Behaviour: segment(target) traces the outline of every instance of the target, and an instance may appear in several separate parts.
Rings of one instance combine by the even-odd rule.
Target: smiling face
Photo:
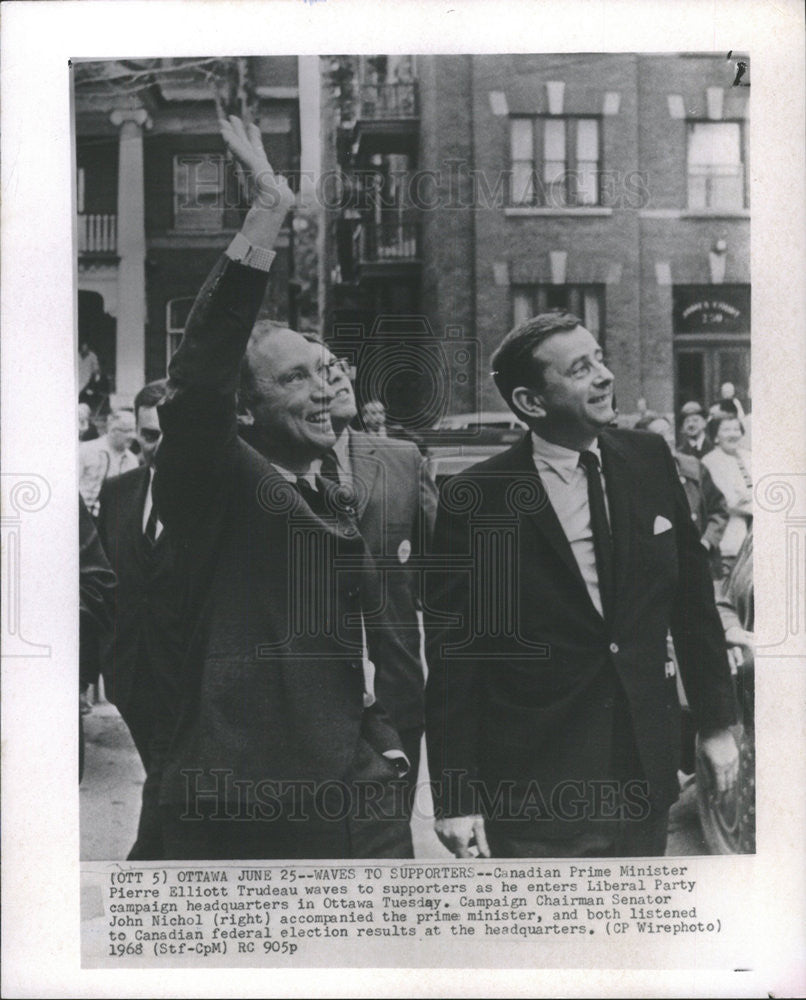
[[[533,352],[534,363],[542,372],[541,384],[532,387],[537,406],[535,414],[537,433],[549,440],[574,448],[589,446],[599,433],[615,419],[613,404],[613,375],[605,365],[601,348],[591,333],[583,327],[579,326],[571,330],[555,333],[546,338]]]
[[[701,413],[693,413],[687,415],[683,421],[681,427],[682,435],[692,442],[695,442],[706,427],[706,422]]]
[[[333,353],[325,346],[321,344],[320,351],[322,364],[327,374],[328,384],[333,395],[330,407],[330,413],[334,431],[339,436],[356,415],[357,407],[353,388],[349,375],[349,366],[341,359],[337,359]]]
[[[716,433],[715,440],[716,445],[728,454],[735,454],[739,447],[743,434],[739,419],[722,419]]]
[[[266,455],[292,471],[306,471],[312,459],[320,456],[335,443],[336,437],[331,422],[329,409],[333,396],[323,364],[321,347],[310,343],[297,333],[287,329],[278,328],[251,341],[248,347],[249,362],[254,378],[256,393],[250,409]]]

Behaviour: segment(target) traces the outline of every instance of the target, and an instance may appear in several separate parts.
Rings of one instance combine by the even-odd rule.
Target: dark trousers
[[[342,782],[331,781],[300,788],[293,801],[286,799],[269,809],[256,809],[253,805],[205,804],[203,809],[183,811],[180,807],[162,806],[159,810],[160,835],[163,859],[213,860],[258,859],[296,860],[324,858],[412,858],[413,852],[406,799],[406,781],[397,777],[394,767],[360,738],[349,773]]]
[[[420,763],[423,731],[423,726],[419,725],[412,728],[400,730],[399,735],[403,749],[410,763],[410,769],[403,780],[405,784],[405,798],[409,818],[411,818],[413,809]]]
[[[492,857],[535,858],[597,857],[660,857],[665,855],[668,829],[668,809],[660,812],[651,812],[647,818],[639,820],[625,820],[601,823],[566,839],[549,839],[540,837],[540,831],[530,824],[531,829],[524,829],[524,824],[517,825],[491,822],[486,823],[486,831]]]

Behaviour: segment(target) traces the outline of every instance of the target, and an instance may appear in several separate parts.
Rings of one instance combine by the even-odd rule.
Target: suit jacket
[[[95,524],[79,494],[79,569],[80,629],[79,683],[82,688],[89,684],[98,682],[99,644],[112,630],[116,588],[116,579],[102,546]]]
[[[420,630],[417,612],[420,599],[420,581],[424,555],[433,530],[437,499],[436,488],[428,471],[427,463],[414,443],[392,438],[383,438],[349,430],[349,449],[359,528],[383,581],[381,616],[377,633],[376,692],[399,731],[423,726],[424,708],[424,676],[420,650]],[[374,615],[367,615],[367,629],[372,628]]]
[[[167,529],[162,530],[152,549],[143,536],[143,512],[149,484],[149,470],[143,466],[107,480],[101,489],[98,528],[104,548],[118,578],[118,592],[114,615],[114,629],[101,661],[107,697],[118,707],[139,748],[146,749],[151,727],[151,713],[147,704],[155,693],[155,684],[162,704],[175,696],[175,682],[182,651],[183,633],[176,554]]]
[[[714,445],[706,432],[702,443],[699,447],[691,445],[687,438],[683,438],[678,449],[677,449],[680,454],[692,457],[701,460],[706,455],[714,449]]]
[[[214,788],[218,798],[257,802],[264,782],[341,780],[346,775],[361,736],[377,751],[401,747],[396,733],[377,703],[365,712],[360,609],[363,589],[374,586],[363,541],[350,517],[333,503],[334,515],[322,518],[313,513],[297,491],[263,455],[237,436],[235,396],[239,366],[265,290],[267,274],[221,257],[195,301],[180,347],[169,365],[169,394],[159,407],[163,438],[158,453],[154,492],[162,520],[173,533],[181,554],[187,641],[181,717],[166,757],[161,794],[162,802],[185,802],[188,791]],[[222,767],[230,777],[222,780],[212,773]]]
[[[715,484],[706,466],[692,456],[675,452],[675,460],[692,515],[702,540],[709,544],[709,561],[714,569],[721,565],[720,552],[720,545],[728,520],[728,512],[725,497]]]
[[[610,428],[599,436],[614,543],[616,582],[612,623],[608,626],[593,605],[564,532],[533,465],[530,434],[508,450],[447,481],[441,492],[433,550],[444,571],[428,575],[426,614],[429,673],[426,701],[426,734],[438,814],[455,815],[482,811],[469,783],[449,779],[457,770],[489,789],[536,779],[546,794],[563,781],[607,779],[614,727],[613,670],[626,697],[643,774],[654,807],[664,809],[676,798],[680,723],[675,680],[665,671],[667,630],[671,627],[691,705],[700,729],[720,728],[734,722],[734,702],[723,638],[706,559],[669,449],[659,436]]]

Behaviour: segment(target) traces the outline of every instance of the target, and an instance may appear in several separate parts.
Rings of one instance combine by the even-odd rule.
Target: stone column
[[[116,365],[116,393],[119,403],[130,404],[145,380],[145,334],[146,312],[145,283],[145,238],[143,148],[143,128],[152,125],[146,111],[141,109],[114,110],[111,115],[111,122],[120,128],[118,185],[117,252],[119,257]]]

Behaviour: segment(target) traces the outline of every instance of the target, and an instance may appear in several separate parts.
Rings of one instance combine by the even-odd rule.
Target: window
[[[166,347],[167,351],[166,366],[171,358],[177,349],[182,338],[187,320],[194,302],[194,297],[186,297],[169,300],[166,305],[166,328],[167,334]]]
[[[600,204],[600,123],[598,118],[568,117],[515,117],[510,119],[510,141],[511,169],[510,204],[516,206],[575,207],[595,206]]]
[[[741,124],[737,122],[691,122],[688,126],[688,204],[690,209],[709,209],[738,210],[744,208],[744,166],[742,160],[742,141]]]
[[[174,156],[174,225],[176,229],[191,230],[220,230],[223,226],[224,210],[226,206],[227,182],[226,162],[223,154],[184,153]]]
[[[604,290],[602,285],[547,285],[513,287],[513,321],[516,325],[538,314],[556,309],[567,311],[579,317],[584,325],[599,342],[603,344],[604,328],[603,316]]]

